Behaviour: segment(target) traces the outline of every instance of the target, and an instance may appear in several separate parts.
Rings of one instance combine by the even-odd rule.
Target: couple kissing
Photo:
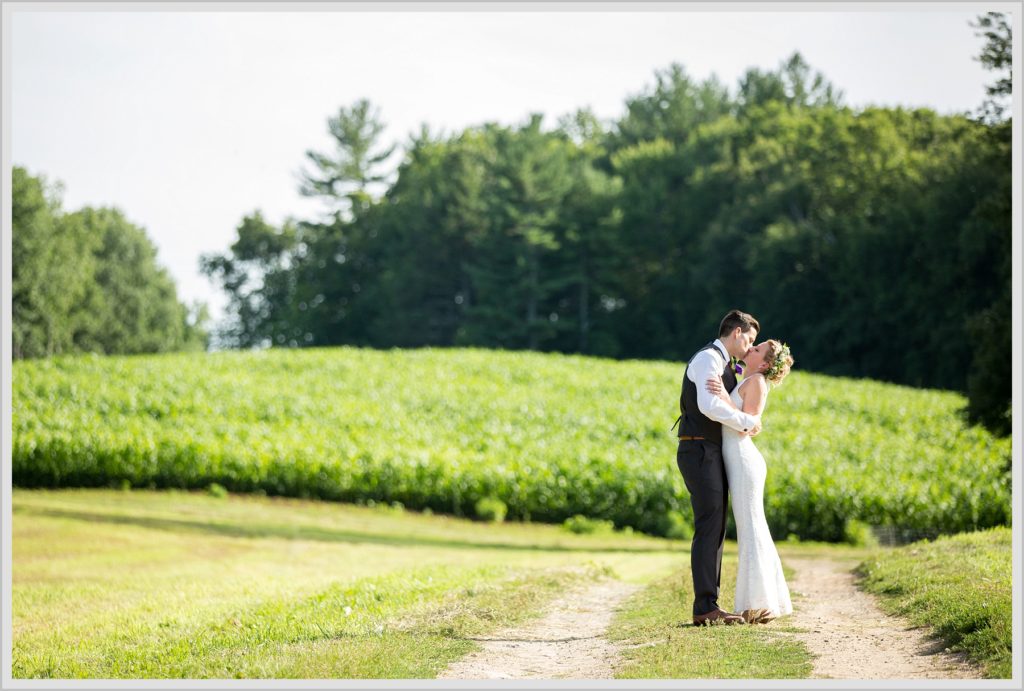
[[[693,618],[694,625],[764,623],[792,612],[790,595],[764,513],[763,495],[768,466],[752,440],[761,430],[761,418],[771,388],[783,380],[794,363],[787,345],[771,339],[754,345],[761,326],[753,316],[733,309],[721,321],[718,338],[702,348],[689,359],[683,378],[680,405],[677,463],[691,498],[694,520],[694,534],[691,547],[691,567],[694,593]],[[734,603],[735,613],[722,610],[718,603],[728,503],[730,493],[738,543],[738,570]],[[737,384],[737,373],[746,375]]]

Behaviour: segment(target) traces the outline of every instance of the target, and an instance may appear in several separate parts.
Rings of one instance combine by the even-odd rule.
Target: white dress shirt
[[[729,363],[728,351],[719,338],[714,341],[714,347],[700,351],[687,366],[686,375],[696,386],[698,407],[701,413],[711,420],[718,422],[742,433],[747,432],[760,423],[760,416],[747,414],[733,407],[707,390],[706,385],[707,380],[723,374]]]

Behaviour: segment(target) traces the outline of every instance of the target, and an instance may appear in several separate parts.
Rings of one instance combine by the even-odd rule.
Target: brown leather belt
[[[683,435],[678,437],[680,441],[694,441],[705,440],[705,437],[691,436],[687,436]]]

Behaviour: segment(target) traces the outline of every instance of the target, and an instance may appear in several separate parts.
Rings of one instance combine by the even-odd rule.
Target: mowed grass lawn
[[[730,627],[730,632],[688,627],[691,599],[688,543],[620,532],[579,536],[553,525],[512,523],[490,524],[396,509],[248,495],[211,496],[204,493],[101,490],[15,490],[13,496],[13,677],[22,678],[433,678],[451,662],[478,648],[475,638],[540,615],[551,600],[584,581],[612,577],[647,586],[618,613],[611,635],[629,646],[620,677],[680,678],[761,677],[801,678],[810,673],[810,655],[800,643],[787,642],[765,627]],[[723,605],[730,605],[736,566],[734,542],[727,543],[723,574]],[[816,549],[839,554],[851,548],[823,546]],[[730,654],[709,657],[708,644]]]
[[[785,618],[768,627],[688,627],[691,602],[688,543],[623,532],[577,536],[553,525],[513,523],[490,524],[396,509],[248,495],[211,496],[197,491],[15,490],[13,494],[13,678],[433,678],[451,662],[478,648],[477,638],[541,615],[548,603],[569,588],[610,576],[645,586],[618,610],[608,636],[626,645],[619,678],[806,678],[812,669],[810,652],[788,634],[796,630]],[[779,542],[781,556],[820,557],[869,568],[868,587],[886,597],[892,609],[923,623],[942,626],[940,614],[957,613],[956,589],[966,582],[957,569],[935,569],[946,550],[963,551],[966,561],[978,557],[979,578],[969,577],[990,604],[984,629],[960,642],[996,678],[1009,672],[1009,577],[998,572],[1008,561],[1008,529],[952,538],[906,548],[874,550],[840,545]],[[721,604],[731,608],[736,568],[735,544],[727,541]]]
[[[611,576],[639,583],[665,577],[689,564],[686,544],[636,534],[574,535],[555,525],[488,524],[398,510],[258,496],[213,497],[203,493],[100,490],[30,491],[16,488],[13,495],[13,678],[430,678],[478,645],[470,638],[536,616],[550,599],[582,580]]]

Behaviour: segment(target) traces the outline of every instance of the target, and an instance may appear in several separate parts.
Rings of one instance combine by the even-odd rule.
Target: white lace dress
[[[767,471],[766,461],[749,436],[742,436],[723,424],[723,455],[728,481],[733,513],[737,530],[738,552],[738,571],[733,611],[740,612],[749,609],[767,608],[776,616],[792,613],[790,593],[784,577],[781,563],[764,514],[763,495]],[[743,405],[738,392],[746,379],[732,391],[730,398],[738,408]]]

